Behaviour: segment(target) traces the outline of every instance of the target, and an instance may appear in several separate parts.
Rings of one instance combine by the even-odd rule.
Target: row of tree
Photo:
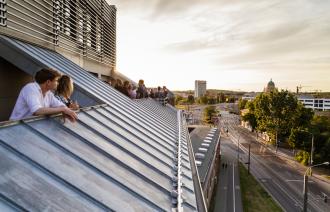
[[[256,97],[253,101],[240,100],[239,105],[240,109],[246,108],[249,111],[241,118],[245,121],[248,121],[251,126],[253,131],[266,132],[274,144],[285,143],[295,150],[298,149],[299,151],[296,158],[301,162],[306,164],[310,156],[312,136],[314,139],[314,145],[315,149],[314,154],[314,162],[323,162],[325,160],[330,158],[330,120],[326,117],[315,116],[313,111],[303,106],[292,93],[283,90],[269,93],[262,93]]]
[[[202,104],[206,104],[204,105],[211,104],[209,105],[213,104],[224,103],[224,102],[233,103],[237,100],[237,97],[230,95],[226,95],[223,93],[219,93],[215,96],[205,95],[199,98],[196,98],[192,95],[188,95],[187,99],[179,95],[176,95],[175,99],[175,103],[176,105],[185,104],[195,104],[193,103]]]

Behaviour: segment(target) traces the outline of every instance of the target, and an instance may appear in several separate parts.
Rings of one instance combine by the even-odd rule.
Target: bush
[[[310,155],[309,152],[301,150],[295,155],[295,160],[296,160],[300,163],[304,165],[308,165],[309,159],[310,159]]]

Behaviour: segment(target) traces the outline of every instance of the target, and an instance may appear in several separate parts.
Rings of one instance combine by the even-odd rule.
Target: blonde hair
[[[73,92],[74,86],[73,88],[73,83],[70,77],[66,75],[62,75],[62,77],[58,80],[58,84],[56,92],[57,95],[61,95],[66,98],[69,98]]]

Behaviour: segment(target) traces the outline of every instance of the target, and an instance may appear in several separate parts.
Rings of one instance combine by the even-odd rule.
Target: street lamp
[[[329,165],[329,162],[322,162],[324,163],[314,165],[307,168],[307,170],[305,172],[304,176],[304,180],[303,197],[304,197],[303,202],[303,212],[307,212],[307,208],[308,194],[308,177],[307,173],[310,172],[311,172],[311,168],[314,167],[324,165]]]
[[[314,147],[314,137],[313,133],[309,132],[307,133],[310,133],[312,136],[312,141],[311,152],[310,161],[310,165],[313,165],[313,161]]]
[[[239,165],[239,152],[240,138],[240,134],[238,135],[237,144],[237,162]]]
[[[309,162],[311,166],[313,165],[313,161],[314,147],[314,134],[306,130],[302,131],[305,132],[311,135],[312,136],[311,141],[311,149],[310,158],[310,162]]]

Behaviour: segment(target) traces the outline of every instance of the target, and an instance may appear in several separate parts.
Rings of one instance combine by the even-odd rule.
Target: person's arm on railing
[[[73,122],[77,120],[77,114],[73,111],[65,106],[60,106],[62,107],[50,108],[44,107],[40,108],[32,114],[35,115],[50,115],[60,113],[62,113],[68,117],[71,122]]]

